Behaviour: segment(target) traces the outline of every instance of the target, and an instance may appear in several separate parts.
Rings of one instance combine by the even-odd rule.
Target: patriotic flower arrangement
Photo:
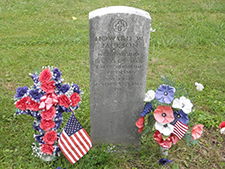
[[[59,156],[61,151],[57,143],[61,133],[60,129],[63,119],[63,112],[71,112],[71,113],[79,107],[81,100],[81,92],[78,85],[73,83],[71,84],[63,84],[63,80],[61,77],[61,72],[58,68],[48,67],[44,67],[41,73],[35,72],[34,74],[30,74],[32,79],[33,79],[34,85],[29,88],[26,86],[18,87],[14,98],[16,100],[15,105],[17,109],[15,115],[26,114],[31,116],[35,118],[33,125],[33,128],[35,131],[34,137],[36,141],[32,147],[34,155],[39,157],[44,160],[49,161],[54,159]]]
[[[203,131],[203,125],[201,124],[197,125],[192,128],[191,132],[188,131],[188,124],[191,124],[192,120],[189,120],[194,114],[192,101],[188,99],[188,95],[182,95],[184,92],[183,86],[176,89],[171,85],[161,84],[156,91],[150,89],[145,95],[144,103],[146,102],[144,109],[141,113],[141,117],[137,120],[136,125],[139,128],[138,133],[148,133],[154,130],[156,130],[153,135],[155,142],[162,147],[161,149],[168,150],[172,145],[177,143],[181,138],[182,140],[183,136],[189,145],[191,141],[193,144],[197,144],[196,140],[200,137]],[[160,160],[165,162],[166,159]],[[164,80],[168,83],[171,82]]]

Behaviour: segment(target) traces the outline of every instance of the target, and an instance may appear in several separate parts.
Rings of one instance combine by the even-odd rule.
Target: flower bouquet
[[[154,130],[156,130],[153,135],[155,142],[161,146],[161,150],[163,155],[168,155],[168,150],[172,145],[177,143],[181,139],[184,137],[188,145],[190,145],[190,143],[197,144],[196,140],[200,137],[203,131],[203,126],[202,124],[194,126],[191,131],[192,132],[188,131],[189,127],[188,126],[193,121],[189,119],[196,113],[193,110],[193,105],[191,101],[187,98],[189,94],[183,95],[185,91],[182,86],[175,89],[174,84],[170,85],[171,82],[165,79],[162,79],[169,85],[161,84],[156,91],[150,89],[145,95],[144,103],[146,102],[144,109],[141,113],[141,117],[137,120],[136,125],[139,128],[138,133],[148,133]]]
[[[57,143],[61,133],[60,131],[60,127],[63,120],[63,112],[71,112],[71,113],[79,107],[81,100],[80,96],[82,93],[80,90],[78,85],[73,83],[71,85],[67,84],[62,84],[64,79],[61,79],[61,73],[58,68],[48,67],[43,68],[45,69],[40,72],[42,73],[35,72],[34,74],[30,74],[32,79],[33,79],[34,85],[29,88],[26,86],[18,87],[14,98],[16,100],[15,105],[17,109],[15,115],[27,114],[35,118],[33,125],[33,128],[35,131],[34,137],[36,140],[32,147],[34,155],[39,157],[43,160],[48,161],[54,160],[58,156],[60,155],[60,149]]]

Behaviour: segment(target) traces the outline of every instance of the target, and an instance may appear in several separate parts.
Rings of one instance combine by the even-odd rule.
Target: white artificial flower
[[[187,99],[183,96],[181,97],[179,98],[181,99],[174,99],[172,106],[174,108],[182,109],[184,113],[185,113],[187,114],[191,112],[193,105],[189,99]]]
[[[166,124],[157,122],[155,124],[156,131],[157,130],[161,133],[166,136],[170,136],[170,135],[173,131],[174,130],[174,126],[170,124]]]
[[[145,99],[142,101],[148,102],[152,101],[155,97],[155,92],[153,90],[149,90],[146,94],[145,92]]]
[[[150,28],[150,32],[155,32],[157,30],[155,29]]]
[[[197,82],[195,82],[196,88],[198,91],[202,91],[204,88],[205,87],[201,84]]]
[[[223,127],[220,131],[221,134],[225,134],[225,127]]]

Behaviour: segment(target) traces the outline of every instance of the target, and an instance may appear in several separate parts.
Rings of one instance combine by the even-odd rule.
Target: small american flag
[[[180,139],[183,137],[188,129],[188,126],[184,124],[178,120],[174,126],[173,134],[174,134]]]
[[[70,162],[72,164],[74,164],[76,162],[88,152],[92,146],[92,144],[91,140],[89,136],[85,130],[78,121],[75,117],[74,114],[72,114],[69,119],[63,131],[60,136],[60,137],[58,141],[58,145],[65,156]]]

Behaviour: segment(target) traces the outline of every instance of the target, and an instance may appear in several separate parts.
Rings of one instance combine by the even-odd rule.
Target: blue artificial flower
[[[60,112],[56,113],[56,114],[54,118],[57,120],[59,120],[63,118],[63,112]]]
[[[65,84],[61,86],[59,90],[61,92],[65,94],[70,88],[71,87],[67,84]]]
[[[36,101],[40,101],[40,99],[42,96],[42,95],[39,91],[39,89],[33,89],[35,90],[30,90],[29,93],[32,98]]]
[[[60,89],[61,87],[61,83],[57,83],[56,81],[55,85],[57,89]]]
[[[147,114],[151,112],[152,108],[153,108],[151,103],[147,102],[145,105],[145,106],[142,112],[141,113],[141,117],[143,117],[147,115]]]
[[[78,85],[77,84],[73,84],[72,86],[73,90],[73,92],[75,92],[79,94],[81,93],[81,92]]]
[[[158,101],[162,103],[170,104],[173,101],[175,92],[176,91],[175,88],[168,85],[167,86],[164,84],[162,84],[157,90],[155,96]]]
[[[56,169],[61,169],[61,167],[57,167]],[[62,169],[67,169],[65,168],[64,168]]]
[[[56,157],[58,153],[61,152],[61,151],[58,145],[56,145],[55,148],[54,152],[55,154]]]
[[[34,136],[38,143],[44,143],[43,138],[44,134],[37,135],[35,134]]]
[[[37,132],[42,133],[42,130],[36,122],[34,122],[33,125],[33,129],[39,131]]]
[[[17,109],[16,113],[14,114],[18,115],[23,114],[27,114],[27,111],[22,111],[24,110]]]
[[[61,119],[55,121],[55,125],[54,130],[58,130],[60,127],[63,120]]]
[[[62,75],[61,70],[60,72],[58,68],[54,68],[53,71],[53,78],[55,81],[59,81],[61,77],[61,73]]]
[[[30,77],[32,78],[34,83],[38,83],[39,81],[39,77],[35,74],[34,74]]]
[[[73,111],[69,108],[70,109],[63,107],[65,106],[57,106],[57,109],[55,109],[59,112],[63,112],[61,113],[66,112],[71,112]]]
[[[172,160],[166,159],[160,159],[158,163],[160,164],[158,165],[165,165],[172,162]]]
[[[175,118],[173,122],[170,123],[173,125],[175,125],[178,120],[184,124],[187,125],[187,124],[189,120],[188,115],[186,113],[185,114],[181,108],[179,111],[175,111],[173,112],[174,116],[174,118]]]
[[[15,98],[19,99],[23,97],[27,92],[28,91],[28,87],[26,86],[22,86],[24,87],[18,87],[16,90],[17,93],[15,94]]]

